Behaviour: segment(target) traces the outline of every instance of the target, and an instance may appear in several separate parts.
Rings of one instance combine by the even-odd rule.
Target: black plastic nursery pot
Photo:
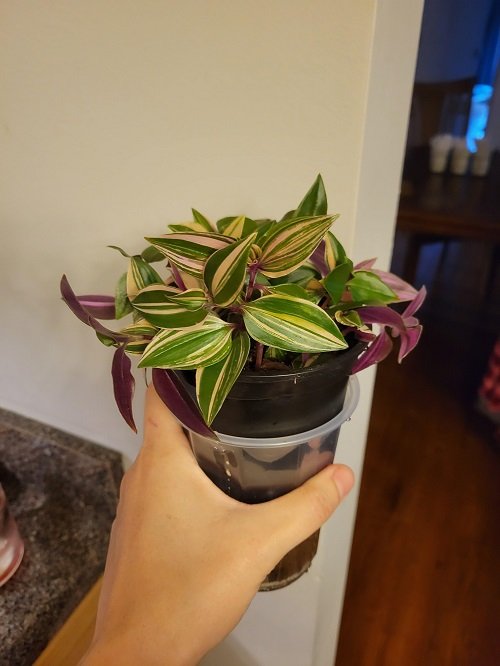
[[[220,441],[190,433],[191,445],[200,466],[215,484],[233,498],[248,503],[258,503],[276,498],[297,487],[333,460],[341,423],[349,417],[357,402],[357,384],[348,383],[353,364],[364,348],[364,344],[357,344],[345,351],[324,355],[321,363],[310,368],[287,372],[278,371],[244,372],[237,381],[212,425]],[[308,569],[316,552],[319,532],[289,552],[266,578],[260,590],[278,589],[294,581]],[[190,393],[194,396],[194,373],[179,373]]]
[[[311,367],[288,372],[268,370],[255,371],[245,370],[237,380],[212,424],[212,428],[217,432],[240,437],[277,437],[291,435],[309,430],[323,424],[340,412],[342,408],[348,379],[355,361],[366,346],[362,343],[357,343],[347,350],[323,355],[321,362]],[[195,400],[194,372],[180,373],[189,392]]]

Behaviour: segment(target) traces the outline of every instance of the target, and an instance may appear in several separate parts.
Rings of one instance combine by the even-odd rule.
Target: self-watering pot
[[[341,425],[351,417],[359,399],[359,387],[356,377],[351,377],[348,382],[339,412],[323,424],[292,435],[272,437],[243,437],[217,432],[218,441],[189,431],[191,446],[200,466],[215,484],[234,499],[249,503],[258,503],[276,498],[294,489],[333,461]],[[260,589],[274,589],[289,584],[308,569],[316,551],[317,533],[301,544],[287,555],[269,575]],[[322,399],[327,402],[328,396],[322,395]]]

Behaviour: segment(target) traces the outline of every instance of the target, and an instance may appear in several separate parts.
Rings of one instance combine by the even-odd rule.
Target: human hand
[[[144,444],[136,460],[124,476],[116,518],[112,530],[93,643],[83,662],[87,666],[103,664],[193,666],[236,626],[266,575],[288,551],[308,537],[324,523],[352,487],[354,480],[351,470],[343,465],[330,465],[297,489],[279,498],[262,504],[250,505],[240,503],[226,495],[213,484],[198,466],[180,426],[150,385],[146,397]]]

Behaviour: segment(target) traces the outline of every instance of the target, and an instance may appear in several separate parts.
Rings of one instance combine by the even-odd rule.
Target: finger
[[[283,496],[272,501],[255,506],[255,510],[260,512],[260,535],[268,546],[270,557],[275,563],[285,554],[317,530],[333,513],[354,485],[354,476],[352,470],[344,465],[330,465],[298,488]]]
[[[174,446],[187,450],[191,453],[191,448],[180,424],[163,402],[157,393],[152,382],[147,389],[145,405],[144,428],[144,447],[161,445],[163,449],[168,443],[170,449]]]

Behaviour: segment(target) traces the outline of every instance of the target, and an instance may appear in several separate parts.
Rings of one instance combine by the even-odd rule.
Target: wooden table
[[[421,248],[423,244],[435,241],[460,240],[476,240],[485,242],[486,259],[484,268],[483,285],[478,288],[484,293],[492,279],[499,258],[500,230],[500,155],[498,151],[494,153],[489,174],[485,177],[476,177],[469,174],[462,176],[453,175],[448,172],[441,174],[432,174],[428,168],[429,152],[427,147],[420,147],[410,151],[406,157],[398,213],[396,229],[408,236],[406,253],[403,268],[403,276],[410,282],[414,282]]]
[[[90,646],[94,632],[98,601],[102,582],[100,578],[59,631],[52,639],[43,652],[35,662],[33,666],[78,666],[78,665]]]

